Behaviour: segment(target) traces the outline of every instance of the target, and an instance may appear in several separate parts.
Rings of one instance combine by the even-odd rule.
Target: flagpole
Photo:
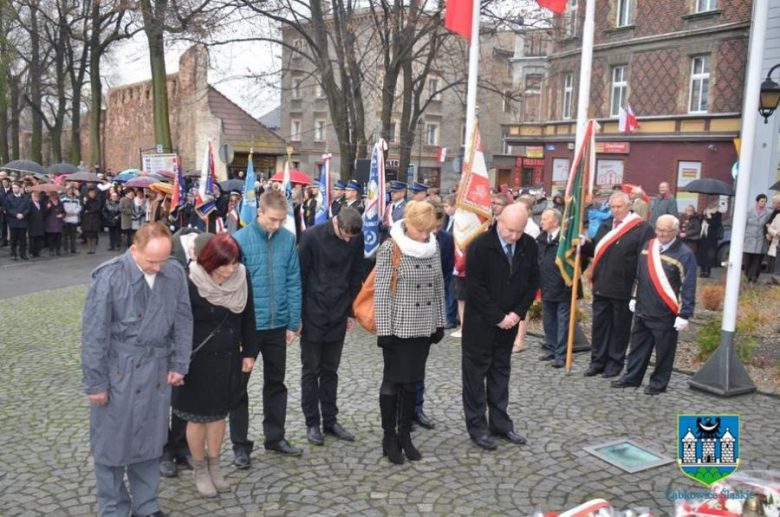
[[[595,25],[595,0],[586,0],[586,13],[583,31],[583,36],[581,54],[581,65],[578,95],[576,138],[575,153],[579,151],[588,117],[588,110],[591,86],[593,52]]]
[[[467,140],[465,149],[470,149],[476,115],[477,93],[479,62],[479,38],[480,16],[480,6],[481,4],[479,0],[472,0],[472,22],[469,55],[468,83],[467,98],[466,129]]]

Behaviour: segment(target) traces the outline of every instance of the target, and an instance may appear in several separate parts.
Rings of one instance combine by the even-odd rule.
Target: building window
[[[717,0],[696,0],[696,12],[698,13],[711,11],[717,9]]]
[[[572,115],[573,84],[573,73],[568,73],[564,76],[563,97],[563,119],[571,119]]]
[[[503,97],[503,113],[511,113],[513,109],[512,102],[512,95],[513,93],[511,89],[506,89],[508,90],[504,90]]]
[[[301,90],[303,79],[295,76],[292,80],[292,99],[301,99]]]
[[[710,74],[710,56],[698,56],[692,58],[691,67],[690,94],[689,113],[698,113],[707,112],[708,108],[708,101]]]
[[[304,39],[294,39],[292,47],[293,47],[292,58],[298,58],[302,57],[304,46]]]
[[[392,143],[396,142],[397,130],[397,123],[395,122],[391,122],[390,124],[389,133],[387,136],[387,140]]]
[[[530,74],[525,77],[525,107],[524,120],[529,122],[534,121],[539,121],[541,113],[541,97],[542,75],[536,74]]]
[[[439,124],[428,123],[426,127],[426,144],[430,146],[437,146],[439,142]]]
[[[300,141],[301,137],[301,120],[291,120],[290,140],[295,141]]]
[[[627,66],[621,66],[613,67],[612,80],[612,97],[610,115],[613,117],[619,117],[620,108],[625,104],[627,92]]]
[[[466,126],[465,122],[462,126],[461,137],[461,147],[465,147],[466,141],[467,139]]]
[[[429,78],[428,81],[428,89],[429,95],[433,101],[437,101],[441,100],[441,92],[439,91],[440,87],[440,82],[438,78]]]
[[[502,136],[502,154],[507,155],[512,155],[512,146],[507,143],[507,134],[505,131]]]
[[[314,137],[315,141],[325,141],[325,126],[326,122],[323,120],[315,120],[315,132]]]
[[[324,98],[325,96],[324,88],[322,87],[321,83],[317,82],[315,90],[315,94],[316,98]]]
[[[572,37],[576,35],[577,29],[578,8],[578,4],[579,0],[569,0],[567,7],[567,12],[564,17],[565,22],[565,32],[566,36]]]
[[[616,27],[623,27],[631,25],[633,5],[634,0],[618,0],[617,20]]]

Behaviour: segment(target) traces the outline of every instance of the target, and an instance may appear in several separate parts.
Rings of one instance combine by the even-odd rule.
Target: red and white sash
[[[650,239],[648,246],[648,258],[647,263],[651,280],[656,291],[661,298],[675,315],[679,314],[680,306],[677,297],[667,277],[662,265],[661,254],[661,245],[657,239]]]
[[[631,211],[628,216],[624,218],[623,222],[616,228],[614,228],[603,237],[596,246],[594,256],[592,267],[592,271],[594,272],[601,258],[609,247],[635,227],[644,221],[642,218]]]

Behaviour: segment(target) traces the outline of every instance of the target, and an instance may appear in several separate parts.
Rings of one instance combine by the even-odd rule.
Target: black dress
[[[246,357],[256,357],[258,353],[251,281],[247,272],[248,296],[246,307],[242,313],[236,314],[224,307],[213,305],[199,294],[198,290],[192,281],[188,280],[194,322],[193,351],[217,328],[211,339],[194,354],[182,386],[174,387],[172,391],[172,405],[174,413],[184,420],[200,423],[222,420],[239,402],[242,386],[242,360]]]
[[[98,198],[88,198],[84,204],[81,214],[81,220],[82,232],[88,237],[95,238],[102,228],[102,214],[101,203]]]
[[[718,244],[720,234],[722,226],[722,216],[720,212],[716,212],[709,218],[703,216],[708,224],[707,236],[702,236],[699,242],[698,248],[696,251],[696,257],[698,265],[703,268],[708,268],[717,267],[720,265],[717,260]]]

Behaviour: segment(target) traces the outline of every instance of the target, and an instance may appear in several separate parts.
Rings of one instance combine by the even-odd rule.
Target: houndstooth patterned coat
[[[390,288],[391,284],[393,255],[393,242],[388,240],[379,249],[376,262],[374,302],[378,336],[395,336],[401,338],[425,337],[434,334],[438,328],[444,327],[445,302],[443,277],[441,267],[440,251],[437,243],[437,253],[431,257],[423,259],[401,254],[395,295],[391,294]]]

